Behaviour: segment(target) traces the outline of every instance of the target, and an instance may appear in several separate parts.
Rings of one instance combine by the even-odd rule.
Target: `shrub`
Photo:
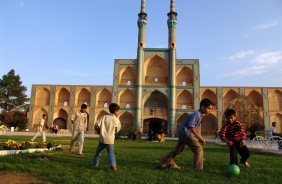
[[[1,121],[10,128],[11,127],[18,127],[20,131],[26,128],[28,123],[28,120],[25,113],[19,111],[15,111],[13,112],[2,112],[1,116],[0,117]]]

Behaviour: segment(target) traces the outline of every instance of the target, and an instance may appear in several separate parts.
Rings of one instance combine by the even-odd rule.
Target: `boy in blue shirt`
[[[202,136],[200,132],[200,125],[202,118],[210,113],[213,106],[213,102],[206,98],[200,101],[200,109],[190,114],[184,123],[183,123],[178,132],[178,137],[179,137],[177,145],[172,151],[165,156],[161,158],[160,159],[161,169],[171,168],[176,169],[180,169],[180,167],[175,163],[173,159],[184,150],[186,144],[189,147],[194,154],[194,161],[193,168],[195,171],[199,171],[203,170],[203,149],[201,144],[205,145],[206,141]]]

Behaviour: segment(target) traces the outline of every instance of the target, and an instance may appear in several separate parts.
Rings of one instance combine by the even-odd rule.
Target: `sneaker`
[[[72,151],[72,147],[70,147],[69,150],[70,153]]]
[[[111,166],[111,170],[113,171],[117,171],[117,167],[115,166]]]
[[[83,156],[83,153],[78,153],[78,155]]]
[[[176,169],[180,169],[180,167],[174,162],[172,162],[169,166],[169,168]]]
[[[244,164],[246,168],[250,168],[252,166],[247,162],[244,163]]]

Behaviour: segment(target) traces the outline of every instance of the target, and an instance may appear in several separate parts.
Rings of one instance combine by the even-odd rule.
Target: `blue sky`
[[[23,83],[28,89],[27,95],[30,96],[31,84],[72,84],[95,85],[112,85],[114,59],[134,59],[137,55],[138,28],[136,23],[142,0],[6,0],[0,0],[0,75],[3,76],[13,69],[19,74]],[[200,59],[201,86],[247,86],[270,87],[282,87],[282,0],[175,0],[175,9],[178,14],[177,37],[177,59]],[[169,12],[170,0],[146,0],[146,12],[148,16],[146,43],[147,48],[166,48],[168,39],[167,14]]]

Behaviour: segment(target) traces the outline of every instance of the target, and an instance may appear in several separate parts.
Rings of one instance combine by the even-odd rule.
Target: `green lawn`
[[[204,150],[205,160],[203,172],[194,172],[192,169],[193,156],[191,151],[187,148],[174,160],[182,168],[179,170],[159,170],[159,158],[170,151],[176,145],[176,141],[167,141],[164,143],[140,141],[136,142],[125,140],[116,140],[115,147],[118,171],[112,172],[108,163],[106,149],[102,153],[99,168],[97,169],[92,168],[92,159],[98,144],[98,139],[86,138],[84,146],[84,156],[78,156],[75,148],[75,152],[69,153],[68,146],[71,138],[48,137],[47,140],[62,144],[62,149],[53,151],[47,151],[43,153],[13,155],[0,157],[0,171],[18,172],[36,176],[45,181],[53,183],[64,183],[68,184],[73,183],[108,183],[170,183],[187,183],[191,184],[196,183],[204,184],[235,183],[263,183],[281,183],[282,179],[282,155],[252,151],[249,161],[252,164],[250,170],[240,165],[241,173],[236,177],[230,177],[225,174],[229,163],[229,153],[226,147],[213,144],[209,144],[205,145]],[[24,140],[28,140],[32,137],[20,137],[0,136],[0,141],[11,139],[20,141]],[[41,155],[47,156],[48,160],[38,160]],[[42,139],[39,136],[38,140]]]

